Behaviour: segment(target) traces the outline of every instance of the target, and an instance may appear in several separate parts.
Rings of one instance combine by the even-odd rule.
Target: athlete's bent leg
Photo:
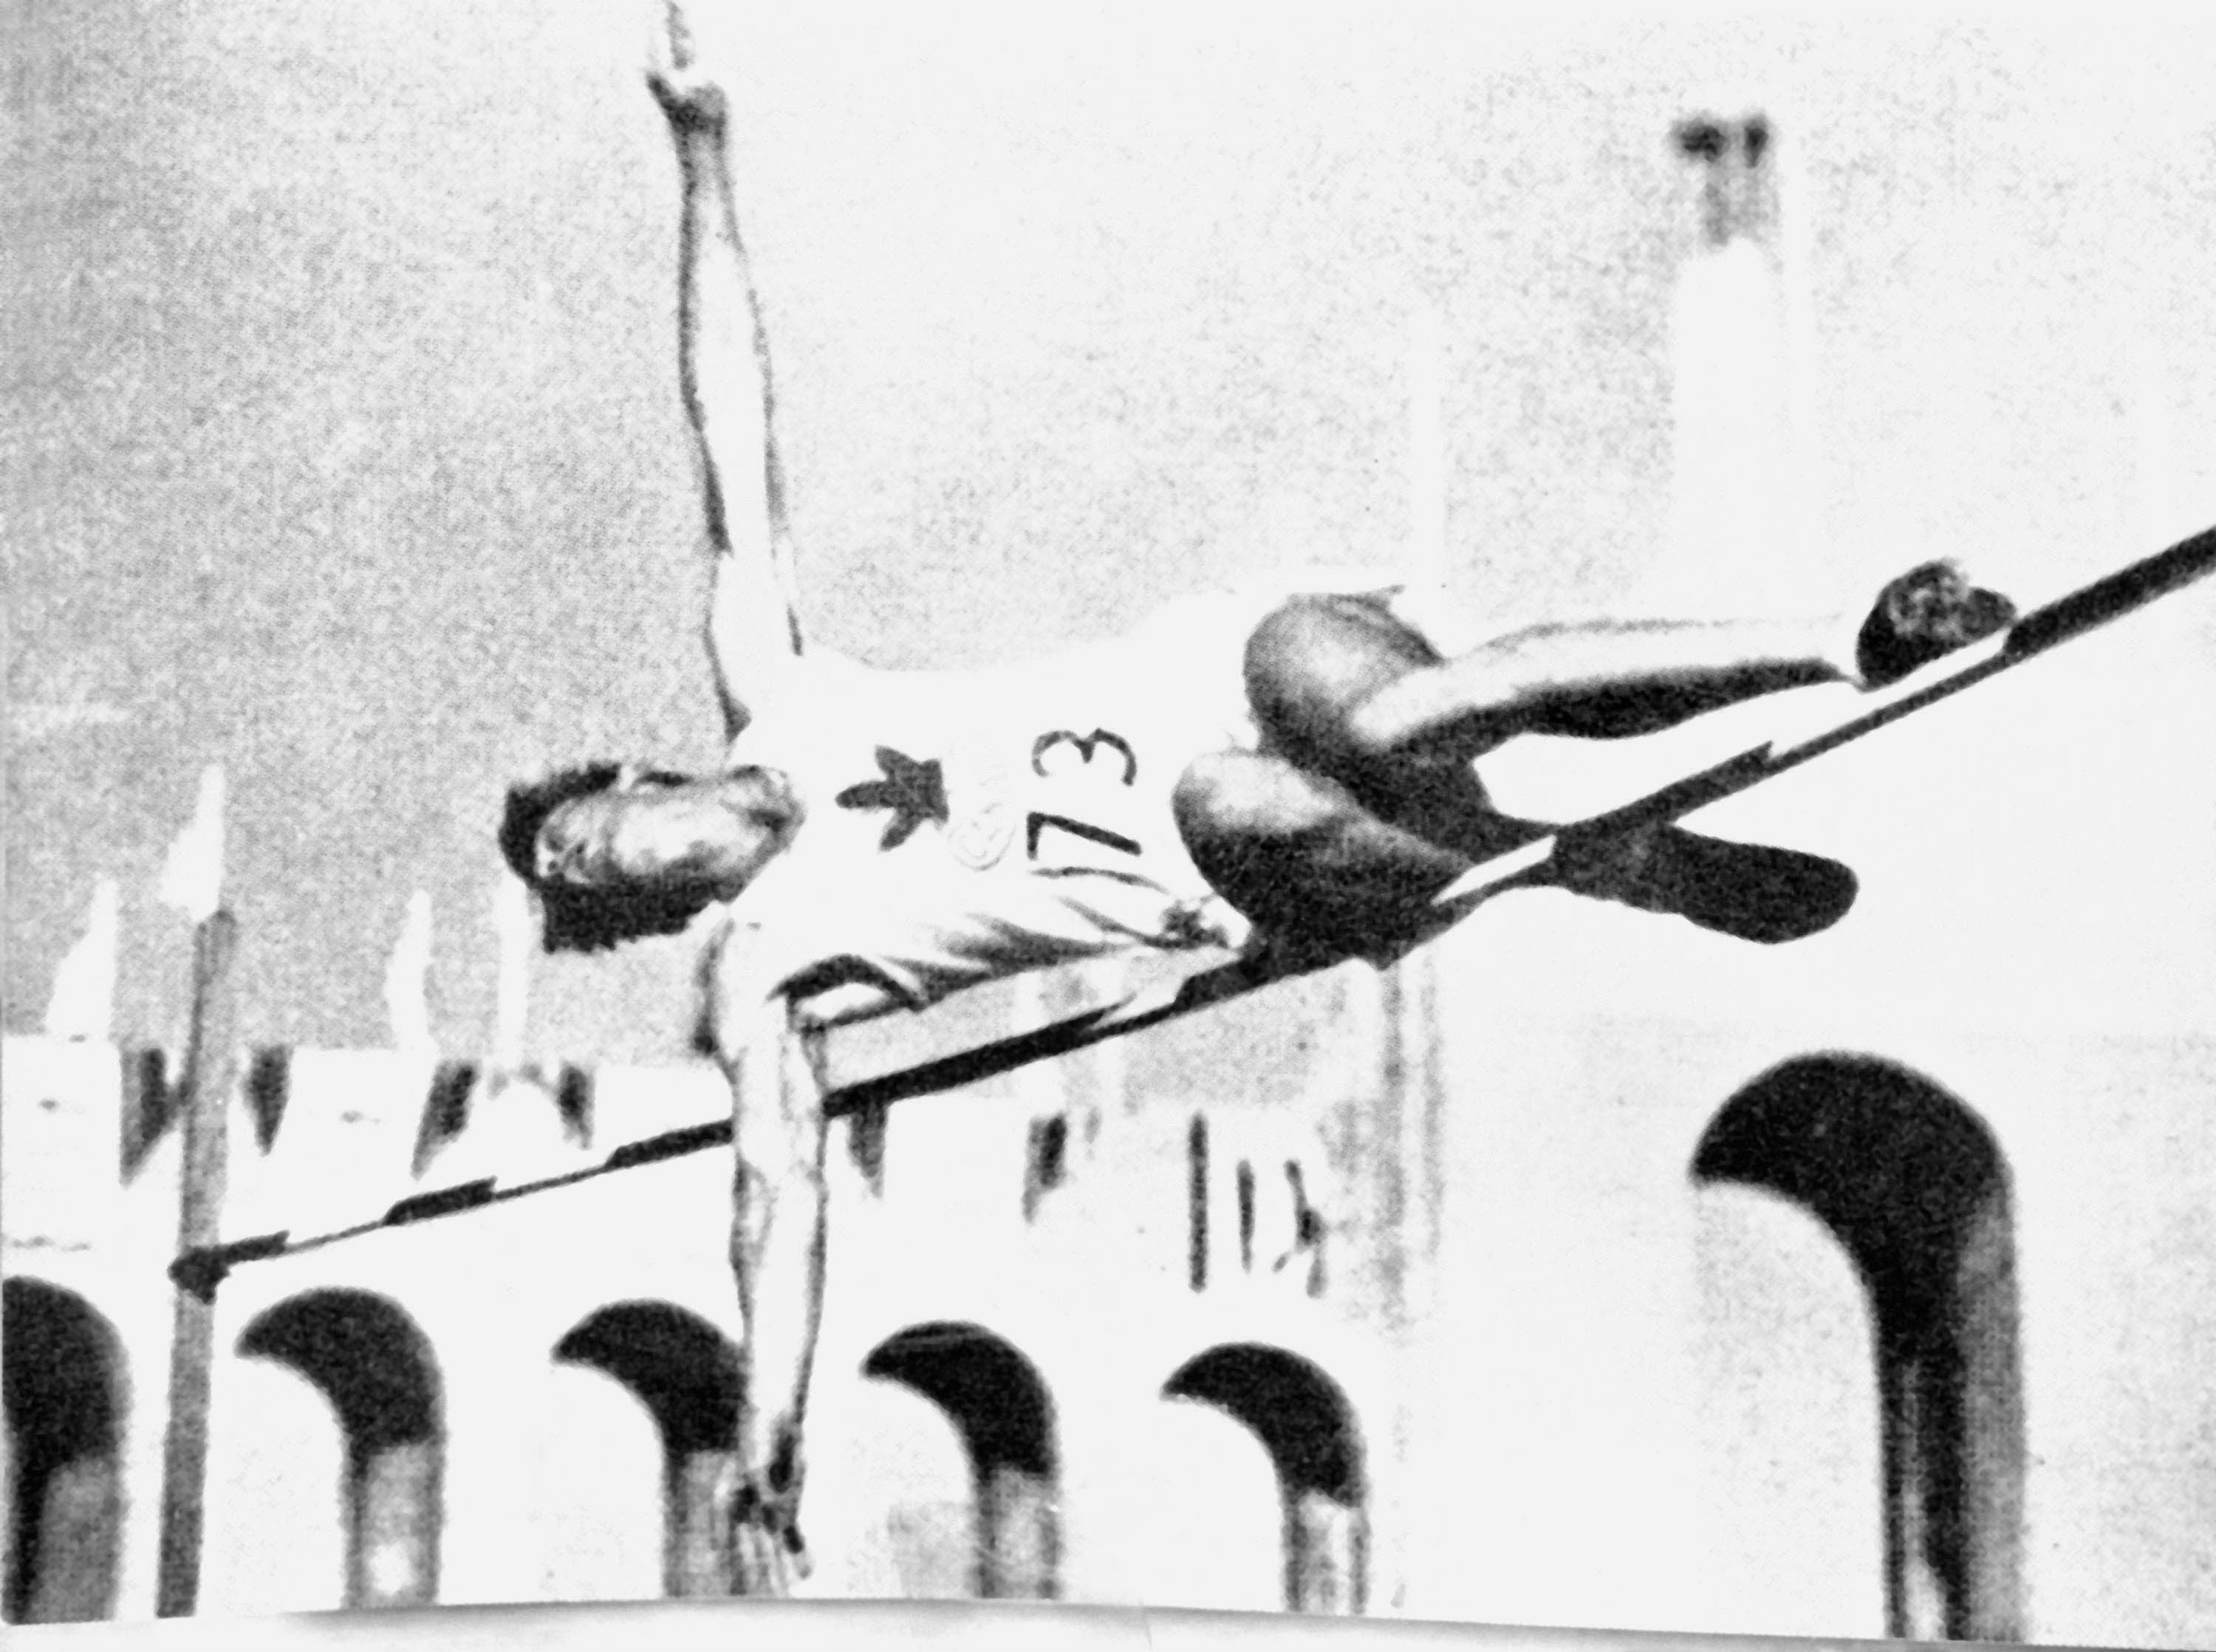
[[[1265,923],[1254,904],[1310,905],[1320,876],[1339,887],[1359,887],[1339,867],[1350,854],[1375,854],[1420,876],[1431,863],[1406,849],[1407,837],[1478,863],[1553,830],[1495,810],[1463,751],[1454,746],[1406,749],[1363,738],[1363,710],[1414,682],[1425,694],[1456,688],[1463,660],[1446,661],[1377,598],[1327,596],[1298,598],[1273,612],[1253,635],[1246,659],[1249,699],[1279,768],[1218,762],[1206,814],[1232,826],[1221,872],[1202,863],[1236,905]],[[1819,856],[1711,839],[1665,826],[1629,838],[1563,848],[1551,863],[1550,881],[1577,894],[1684,917],[1699,925],[1765,943],[1793,939],[1830,927],[1852,906],[1856,887],[1851,869]],[[1757,645],[1765,629],[1782,647],[1752,667],[1710,662],[1689,681],[1607,685],[1554,703],[1528,698],[1516,731],[1619,735],[1664,726],[1734,697],[1827,678],[1789,650],[1816,627],[1660,627],[1707,651],[1721,630]],[[1618,641],[1610,627],[1569,628],[1604,650]],[[1240,832],[1259,830],[1264,850],[1248,846]]]
[[[1359,709],[1408,679],[1438,671],[1447,663],[1431,644],[1374,596],[1297,596],[1268,615],[1248,638],[1245,656],[1245,685],[1266,752],[1345,789],[1345,796],[1373,816],[1478,862],[1513,848],[1548,828],[1499,815],[1468,761],[1439,762],[1363,738],[1355,722]]]

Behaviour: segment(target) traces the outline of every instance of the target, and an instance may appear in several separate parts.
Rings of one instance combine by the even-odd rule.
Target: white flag
[[[403,927],[388,963],[385,981],[385,995],[390,1028],[396,1048],[410,1054],[427,1055],[434,1050],[428,992],[433,943],[433,909],[428,892],[416,890],[411,897]]]
[[[195,811],[192,820],[171,846],[158,888],[159,900],[200,922],[212,917],[220,906],[225,844],[225,781],[221,767],[212,764],[202,771]]]
[[[116,880],[104,876],[96,881],[84,933],[70,949],[57,969],[44,1026],[47,1036],[104,1041],[111,1037],[117,966],[120,894]]]

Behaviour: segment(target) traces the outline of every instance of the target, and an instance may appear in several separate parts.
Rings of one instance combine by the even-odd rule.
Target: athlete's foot
[[[1844,863],[1799,851],[1714,838],[1667,826],[1587,845],[1567,840],[1556,851],[1554,881],[1571,891],[1647,911],[1679,916],[1700,927],[1761,944],[1779,944],[1828,930],[1847,913],[1859,892],[1856,876]]]
[[[1919,566],[1892,580],[1882,591],[1857,636],[1855,666],[1863,688],[1883,687],[1950,652],[2006,629],[2016,618],[2014,603],[1997,592],[1971,586],[1958,568],[1947,562],[1934,562]]]

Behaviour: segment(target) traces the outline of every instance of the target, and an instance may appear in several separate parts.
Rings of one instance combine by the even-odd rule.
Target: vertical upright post
[[[219,906],[195,927],[191,1016],[181,1101],[182,1156],[180,1176],[179,1255],[219,1243],[227,1158],[226,1125],[236,1062],[235,994],[232,976],[237,936],[236,918]],[[162,1496],[157,1612],[160,1617],[190,1616],[196,1608],[202,1538],[215,1302],[213,1286],[203,1295],[180,1287],[175,1297]]]

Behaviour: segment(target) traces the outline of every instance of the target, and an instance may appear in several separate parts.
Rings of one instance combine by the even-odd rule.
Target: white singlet
[[[1246,641],[1256,624],[1293,590],[1377,590],[1390,582],[1342,580],[1181,598],[1125,636],[1014,665],[955,672],[879,671],[813,652],[729,747],[729,764],[765,765],[787,776],[807,812],[793,844],[730,903],[727,955],[764,996],[830,983],[867,983],[914,1009],[963,987],[1037,967],[1132,948],[1241,947],[1253,926],[1210,888],[1185,850],[1173,813],[1173,790],[1189,762],[1207,752],[1256,749],[1258,739],[1242,672]],[[1393,605],[1421,629],[1428,618],[1408,592]]]

